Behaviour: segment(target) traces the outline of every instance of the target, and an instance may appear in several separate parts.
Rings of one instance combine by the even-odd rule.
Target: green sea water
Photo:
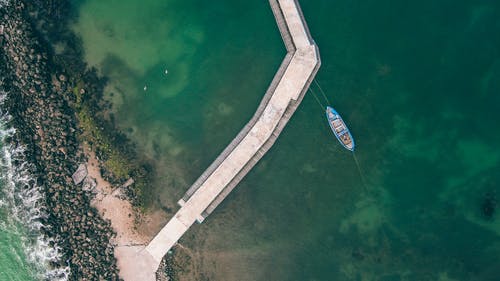
[[[27,281],[36,280],[37,272],[34,265],[29,262],[26,249],[29,243],[27,243],[29,232],[17,218],[14,209],[17,207],[14,200],[15,195],[13,191],[9,186],[6,167],[4,167],[5,159],[3,139],[4,129],[1,125],[0,140],[0,169],[0,280]]]
[[[179,255],[188,254],[192,257],[181,274],[182,280],[407,280],[500,280],[500,217],[497,206],[500,195],[500,129],[500,3],[496,1],[346,1],[309,0],[300,1],[311,32],[320,49],[322,64],[317,80],[333,105],[342,115],[353,133],[357,146],[355,156],[342,148],[333,136],[325,120],[323,111],[309,92],[274,146],[233,192],[203,224],[194,226],[180,242]],[[76,2],[79,13],[72,28],[81,36],[87,61],[110,79],[105,97],[113,102],[113,112],[119,126],[137,143],[140,155],[155,164],[156,179],[144,201],[152,207],[176,211],[175,203],[251,117],[285,54],[285,50],[267,1],[132,0],[112,1],[85,0]]]
[[[24,246],[22,242],[22,237],[27,235],[19,230],[19,226],[13,224],[12,220],[8,218],[6,213],[2,210],[0,213],[0,280],[25,281],[36,280],[34,272],[31,270],[32,266],[28,263],[25,255]]]

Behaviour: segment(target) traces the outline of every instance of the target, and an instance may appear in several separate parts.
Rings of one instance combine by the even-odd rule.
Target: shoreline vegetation
[[[42,185],[46,198],[46,205],[49,215],[47,219],[42,219],[44,234],[55,239],[57,245],[52,246],[61,248],[63,255],[59,262],[54,262],[51,267],[70,267],[70,280],[119,280],[115,248],[128,243],[147,243],[147,238],[141,235],[137,229],[139,220],[147,220],[146,207],[142,200],[143,192],[147,188],[154,173],[152,166],[138,158],[134,145],[115,126],[109,103],[104,102],[102,93],[107,80],[99,76],[95,69],[88,69],[83,59],[81,43],[68,27],[68,23],[75,13],[68,1],[17,1],[13,0],[0,8],[0,41],[1,89],[9,93],[4,106],[12,117],[12,125],[17,131],[7,142],[26,146],[27,159],[35,165],[37,184]],[[168,261],[162,265],[167,276],[159,276],[161,280],[175,280],[175,273]],[[82,165],[86,168],[83,179],[75,180],[74,174]]]

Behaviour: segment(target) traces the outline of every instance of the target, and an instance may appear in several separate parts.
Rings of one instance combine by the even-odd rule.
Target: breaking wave
[[[10,2],[9,0],[0,0],[0,7],[7,6],[11,3]]]
[[[15,227],[15,231],[20,237],[27,259],[36,269],[35,276],[41,279],[52,280],[67,280],[70,272],[69,266],[52,266],[56,264],[61,264],[62,254],[56,240],[45,236],[41,228],[47,227],[41,222],[48,217],[42,186],[38,185],[33,175],[35,170],[34,165],[26,161],[25,147],[6,143],[7,139],[15,134],[15,129],[9,126],[11,118],[9,114],[2,110],[3,103],[6,97],[6,93],[0,90],[0,181],[2,182],[0,190],[0,209],[7,213],[7,221],[0,223],[7,224],[10,228]],[[7,1],[0,0],[0,6]]]

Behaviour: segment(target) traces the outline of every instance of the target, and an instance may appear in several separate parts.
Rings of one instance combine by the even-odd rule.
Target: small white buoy
[[[145,85],[143,89],[145,92],[147,90],[147,86]]]
[[[168,70],[166,68],[165,70],[165,75],[169,74],[168,73]]]

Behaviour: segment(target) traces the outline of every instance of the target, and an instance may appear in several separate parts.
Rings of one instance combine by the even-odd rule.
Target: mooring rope
[[[332,105],[331,104],[325,93],[322,89],[322,88],[315,78],[314,80],[315,84],[316,84],[320,91],[323,97],[326,101],[328,105]]]
[[[367,187],[366,181],[361,168],[358,160],[355,154],[355,152],[352,152],[359,175],[360,175],[361,181],[365,190],[368,190],[368,185]]]
[[[313,88],[309,88],[309,90],[312,94],[319,105],[323,111],[327,108],[322,104],[314,91],[314,90],[311,89]]]

